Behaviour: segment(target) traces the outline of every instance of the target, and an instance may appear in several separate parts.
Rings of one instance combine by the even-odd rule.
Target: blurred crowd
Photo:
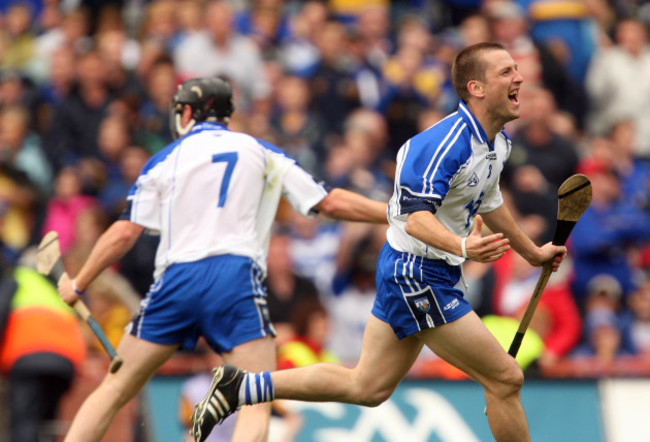
[[[512,53],[525,79],[521,92],[521,118],[506,126],[514,147],[501,184],[507,202],[528,234],[542,244],[552,238],[557,210],[557,189],[570,174],[584,173],[592,180],[593,201],[569,238],[569,258],[549,283],[530,329],[532,361],[548,373],[568,360],[590,373],[605,374],[622,358],[650,359],[650,48],[648,41],[650,5],[641,0],[229,0],[1,0],[0,5],[0,233],[4,267],[29,266],[26,253],[47,231],[57,230],[68,271],[74,275],[100,234],[123,211],[126,194],[149,157],[170,142],[169,104],[179,82],[195,76],[222,76],[233,83],[237,108],[229,127],[277,144],[319,179],[385,201],[391,196],[396,152],[405,140],[457,109],[458,100],[449,77],[454,55],[465,46],[482,41],[499,41]],[[268,285],[270,313],[278,332],[280,368],[321,361],[355,362],[375,292],[374,271],[377,254],[385,238],[385,228],[304,218],[281,205],[269,251]],[[151,283],[156,237],[143,236],[130,253],[88,290],[87,303],[115,344]],[[512,252],[494,264],[465,263],[471,305],[495,327],[508,327],[521,316],[540,273]],[[435,368],[430,373],[454,375],[448,370]],[[87,338],[91,352],[97,346]]]

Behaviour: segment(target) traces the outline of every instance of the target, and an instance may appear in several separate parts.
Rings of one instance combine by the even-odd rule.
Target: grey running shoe
[[[200,403],[196,405],[195,409],[191,417],[192,428],[189,433],[194,437],[195,442],[201,442],[205,440],[213,429],[215,425],[222,423],[224,419],[235,412],[240,408],[238,399],[240,386],[247,372],[231,365],[223,365],[213,370],[214,375],[208,391]]]

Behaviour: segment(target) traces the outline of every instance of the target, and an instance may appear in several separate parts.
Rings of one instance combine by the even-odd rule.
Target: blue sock
[[[246,373],[245,377],[240,387],[239,396],[239,404],[244,405],[252,405],[264,402],[269,402],[274,400],[274,392],[270,372],[266,371],[261,373]]]

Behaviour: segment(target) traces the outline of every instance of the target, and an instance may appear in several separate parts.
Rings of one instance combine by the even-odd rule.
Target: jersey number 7
[[[219,201],[217,207],[224,207],[226,199],[230,182],[235,165],[238,159],[238,152],[224,152],[226,153],[214,154],[212,157],[212,163],[223,162],[227,163],[226,167],[221,184],[219,195]]]

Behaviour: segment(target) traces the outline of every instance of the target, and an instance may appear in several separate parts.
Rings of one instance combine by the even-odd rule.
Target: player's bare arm
[[[462,238],[448,230],[430,211],[419,211],[409,214],[407,219],[406,230],[408,234],[433,247],[453,253],[459,256],[463,256],[462,249]],[[481,232],[482,222],[478,216],[474,228],[465,241],[466,252],[469,259],[481,262],[491,262],[501,258],[506,251],[510,248],[508,239],[504,238],[504,234],[496,233],[483,237]]]
[[[75,288],[79,291],[84,291],[89,284],[106,268],[116,262],[128,252],[136,241],[144,229],[143,227],[128,220],[119,220],[112,224],[109,228],[98,240],[85,263],[79,272],[73,280],[62,281],[58,288],[61,297],[67,304],[72,305],[80,296],[75,292]]]
[[[314,209],[324,214],[334,218],[352,221],[358,221],[387,224],[387,203],[378,201],[372,200],[361,195],[341,188],[335,188],[329,192],[327,196],[316,205]]]
[[[491,231],[503,233],[509,239],[513,249],[528,261],[531,265],[540,266],[551,259],[553,271],[556,271],[567,253],[566,247],[562,246],[556,246],[549,243],[539,247],[530,239],[517,223],[505,204],[501,206],[493,211],[482,214],[484,221]]]

